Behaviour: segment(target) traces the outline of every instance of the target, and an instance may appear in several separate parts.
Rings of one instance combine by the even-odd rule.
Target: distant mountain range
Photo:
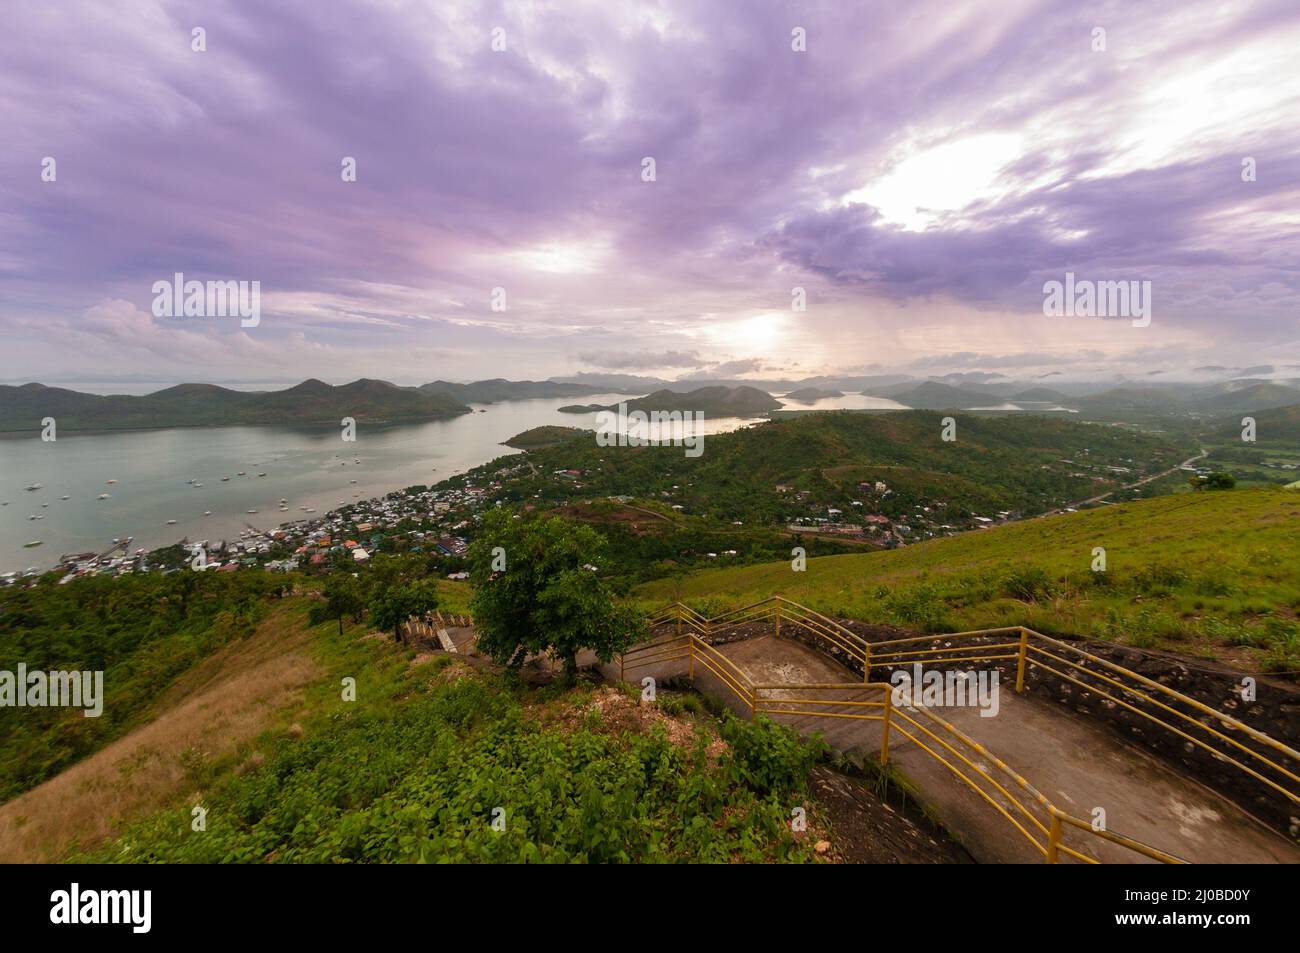
[[[464,383],[437,380],[414,388],[366,378],[336,387],[313,378],[281,391],[241,391],[210,384],[184,383],[142,396],[92,394],[34,383],[17,386],[0,385],[0,432],[39,431],[43,417],[54,417],[61,429],[76,431],[230,425],[337,424],[345,415],[369,423],[442,419],[470,412],[468,404],[529,399],[550,399],[613,392],[647,395],[627,401],[629,409],[699,411],[714,417],[755,417],[782,406],[770,393],[784,393],[789,401],[809,402],[846,391],[893,399],[910,408],[931,410],[980,408],[1011,401],[1027,405],[1049,403],[1078,411],[1080,418],[1102,421],[1148,420],[1169,415],[1202,419],[1300,405],[1300,379],[1243,378],[1208,382],[1130,382],[1121,386],[1060,381],[1050,388],[1005,380],[992,382],[961,374],[920,381],[901,375],[808,378],[801,381],[665,381],[628,375],[583,374],[574,379],[509,381],[501,378]],[[608,405],[574,404],[559,409],[573,414],[605,409]]]
[[[643,397],[623,402],[629,412],[634,411],[699,412],[708,417],[756,417],[781,408],[783,404],[766,392],[750,386],[727,387],[722,384],[694,389],[684,393],[666,389],[662,389]],[[605,406],[590,404],[586,405],[569,405],[558,409],[562,412],[579,413],[617,409],[617,404]]]
[[[811,403],[819,400],[843,397],[843,391],[813,387],[805,387],[788,392],[784,395],[785,399],[806,403]]]
[[[893,390],[889,397],[915,409],[964,409],[985,406],[1001,401],[998,396],[955,387],[935,381],[927,382],[900,390]]]
[[[181,384],[143,396],[95,395],[33,383],[20,386],[0,386],[0,432],[39,431],[44,417],[54,417],[59,430],[82,431],[203,426],[291,424],[338,426],[343,417],[353,417],[359,424],[444,419],[471,412],[471,408],[441,392],[427,393],[378,380],[362,379],[338,387],[311,378],[286,390],[265,392],[236,391],[210,384]]]
[[[572,397],[612,391],[640,394],[646,392],[643,388],[619,386],[598,386],[586,384],[551,380],[543,381],[511,381],[500,378],[473,382],[468,384],[436,381],[422,385],[417,389],[426,393],[441,393],[465,403],[490,403],[501,401],[524,399]]]

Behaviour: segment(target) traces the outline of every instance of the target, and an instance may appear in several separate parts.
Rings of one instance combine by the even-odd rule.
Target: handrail
[[[1293,770],[1142,689],[1150,689],[1285,757],[1300,761],[1300,752],[1233,717],[1154,680],[1077,647],[1019,625],[869,642],[823,614],[777,595],[708,618],[679,602],[664,607],[652,616],[655,625],[676,621],[695,631],[628,650],[631,656],[653,645],[681,642],[673,658],[688,658],[692,678],[697,660],[749,707],[751,715],[792,715],[883,722],[881,764],[887,763],[890,732],[902,736],[949,769],[1020,831],[1051,864],[1063,855],[1088,864],[1100,861],[1061,842],[1066,828],[1084,830],[1104,840],[1164,863],[1186,863],[1182,858],[1129,837],[1104,830],[1055,806],[1029,782],[986,748],[926,708],[894,704],[887,683],[869,681],[871,670],[921,663],[982,662],[1017,662],[1016,691],[1023,692],[1025,672],[1042,671],[1096,694],[1163,727],[1300,804],[1300,795],[1284,786],[1286,782],[1300,783],[1300,767]],[[707,641],[715,632],[762,619],[773,619],[778,637],[783,620],[838,648],[863,667],[864,683],[754,684],[740,669]],[[1282,776],[1282,784],[1154,714],[1051,666],[1045,659],[1099,681],[1199,729]],[[1045,811],[1045,820],[1033,815],[1006,787],[951,743],[953,739],[991,763],[1015,783],[1010,788],[1031,794],[1030,801]],[[813,697],[817,692],[874,691],[883,689],[885,702]],[[1071,653],[1107,671],[1101,673],[1062,654]],[[938,733],[913,717],[917,713],[939,727]],[[1006,808],[1010,804],[1037,836]],[[997,640],[997,636],[1018,635],[1013,641]],[[980,781],[963,772],[961,764],[972,771]],[[981,787],[981,781],[991,785],[993,793]]]

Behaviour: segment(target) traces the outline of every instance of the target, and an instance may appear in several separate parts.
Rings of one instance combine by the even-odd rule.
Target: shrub
[[[1002,582],[1002,592],[1009,597],[1028,602],[1034,602],[1051,597],[1052,593],[1050,578],[1045,570],[1035,565],[1013,570]]]

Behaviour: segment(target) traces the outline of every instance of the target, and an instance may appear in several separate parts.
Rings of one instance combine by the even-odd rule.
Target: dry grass
[[[277,714],[300,702],[303,687],[325,673],[307,650],[311,636],[299,623],[288,621],[288,607],[273,612],[251,636],[220,650],[180,678],[158,701],[151,720],[93,755],[0,808],[0,863],[47,862],[59,859],[73,846],[87,847],[116,834],[123,821],[172,803],[176,796],[198,797],[187,764],[216,761],[230,756],[272,724]]]

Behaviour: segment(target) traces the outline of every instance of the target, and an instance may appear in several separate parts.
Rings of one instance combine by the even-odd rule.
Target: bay
[[[318,429],[259,427],[184,428],[88,434],[60,433],[56,441],[42,442],[37,433],[0,437],[0,504],[0,557],[0,572],[52,568],[62,554],[106,551],[114,538],[135,537],[130,549],[151,549],[188,540],[233,540],[249,525],[263,531],[297,519],[320,517],[340,504],[378,496],[413,485],[430,485],[503,455],[518,453],[501,443],[526,429],[549,424],[596,429],[596,415],[559,413],[557,408],[575,402],[571,398],[510,401],[474,407],[474,412],[451,419],[383,427],[358,425],[356,442],[343,442],[340,428]],[[706,420],[705,434],[734,429],[749,422],[731,418]],[[627,396],[612,393],[584,395],[583,402],[611,404]],[[279,499],[286,499],[289,512],[279,512]],[[40,548],[24,548],[32,540],[42,540]],[[41,483],[41,490],[27,492],[25,486]]]

